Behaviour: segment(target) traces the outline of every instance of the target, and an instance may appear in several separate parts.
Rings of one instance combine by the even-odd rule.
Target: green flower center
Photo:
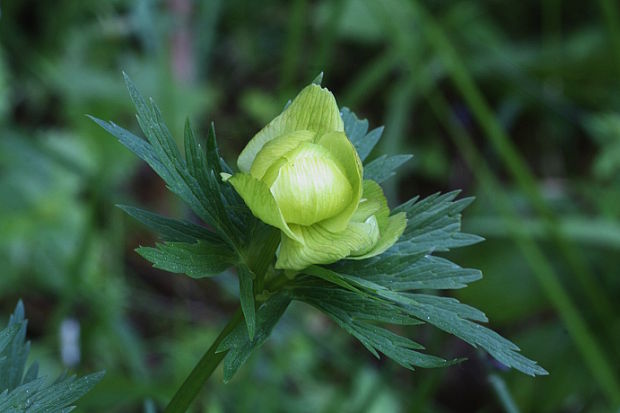
[[[303,142],[296,148],[285,155],[269,167],[262,179],[269,187],[287,223],[309,226],[321,221],[332,217],[344,210],[351,201],[353,196],[353,189],[335,158],[330,153],[324,146],[307,142]]]

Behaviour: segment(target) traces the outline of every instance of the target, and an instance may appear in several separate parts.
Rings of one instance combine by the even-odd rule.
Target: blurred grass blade
[[[590,371],[605,393],[609,401],[616,407],[620,405],[620,384],[608,360],[592,332],[588,327],[577,308],[560,282],[553,267],[536,243],[527,234],[517,231],[512,233],[513,238],[527,261],[546,295],[562,320]],[[472,142],[472,139],[451,114],[447,103],[441,94],[435,93],[427,96],[430,105],[439,120],[448,119],[447,128],[450,136],[469,166],[488,194],[489,198],[494,200],[499,211],[507,222],[518,223],[520,219],[512,204],[503,191],[495,177]]]

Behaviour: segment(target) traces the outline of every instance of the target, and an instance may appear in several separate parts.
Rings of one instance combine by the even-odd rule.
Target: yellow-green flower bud
[[[362,163],[354,147],[345,134],[343,122],[334,97],[328,90],[314,84],[303,89],[289,107],[254,136],[239,156],[238,165],[241,172],[232,176],[224,174],[223,178],[232,184],[256,217],[282,231],[282,238],[276,268],[300,270],[312,264],[328,264],[344,258],[359,259],[379,254],[391,246],[402,233],[406,222],[404,214],[397,214],[391,217],[381,188],[373,181],[363,181]]]

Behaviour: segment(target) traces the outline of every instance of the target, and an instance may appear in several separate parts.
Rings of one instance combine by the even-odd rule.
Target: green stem
[[[224,358],[227,351],[215,353],[222,340],[232,332],[244,318],[242,308],[239,307],[231,319],[205,353],[165,409],[165,413],[183,413],[187,410],[213,372]],[[252,228],[253,240],[252,245],[243,253],[243,261],[256,275],[254,294],[259,295],[264,289],[273,286],[273,280],[264,284],[264,277],[272,261],[280,239],[280,233],[275,229],[256,221],[256,226]]]
[[[190,374],[174,396],[163,413],[185,413],[193,401],[208,379],[227,353],[227,351],[216,353],[216,350],[223,339],[243,320],[242,311],[238,308],[231,319],[224,328],[194,368]]]

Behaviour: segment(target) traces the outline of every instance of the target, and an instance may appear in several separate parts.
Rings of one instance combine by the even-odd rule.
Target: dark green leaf
[[[479,270],[462,268],[446,259],[423,254],[415,255],[394,255],[374,257],[365,261],[344,261],[334,266],[337,272],[344,274],[355,275],[388,288],[394,291],[403,291],[421,289],[454,289],[466,287],[467,283],[481,279],[482,275]]]
[[[74,376],[69,377],[62,375],[52,383],[46,383],[45,378],[38,377],[38,365],[35,361],[24,375],[24,372],[30,345],[25,341],[27,320],[25,318],[24,307],[20,300],[9,322],[9,326],[0,332],[0,341],[5,341],[7,337],[11,337],[8,344],[0,345],[0,358],[5,357],[0,363],[0,412],[13,413],[29,413],[68,412],[72,410],[71,405],[91,389],[103,376],[103,372],[97,373],[78,379]]]
[[[303,288],[295,291],[296,298],[314,306],[325,313],[344,329],[359,340],[374,356],[379,357],[378,351],[405,367],[411,369],[415,366],[426,367],[441,367],[454,363],[441,358],[421,353],[415,350],[422,350],[423,346],[397,334],[364,320],[371,320],[384,321],[390,317],[383,309],[389,308],[389,304],[379,302],[335,287],[330,287],[335,293],[325,295],[328,292],[320,288]],[[391,309],[398,320],[409,320],[396,308]],[[359,300],[364,300],[368,308],[352,306],[352,302],[359,304]],[[375,315],[378,306],[380,310]]]
[[[104,376],[105,372],[98,372],[79,378],[79,379],[74,376],[59,378],[55,383],[48,387],[43,388],[30,395],[26,393],[27,398],[24,405],[29,407],[20,411],[29,412],[45,412],[58,411],[69,407],[93,388]],[[19,393],[21,388],[19,388],[13,393]]]
[[[446,300],[441,298],[414,294],[382,291],[381,295],[398,303],[410,314],[462,339],[475,347],[479,346],[504,365],[514,368],[528,375],[543,375],[548,373],[535,362],[525,357],[519,353],[519,348],[513,343],[491,330],[470,320],[486,321],[486,317],[480,312],[471,307],[462,305],[453,299]]]
[[[25,313],[23,304],[20,299],[17,305],[14,312],[9,319],[7,329],[13,329],[17,327],[17,331],[14,332],[10,344],[6,345],[4,349],[0,354],[0,358],[4,358],[0,363],[0,391],[7,390],[11,391],[21,384],[30,347],[30,343],[26,341],[27,320],[25,318]]]
[[[294,295],[295,299],[309,303],[316,302],[321,302],[334,308],[338,308],[352,318],[358,320],[381,322],[403,325],[410,325],[421,324],[422,322],[408,314],[397,306],[386,300],[379,300],[366,294],[361,294],[340,288],[336,288],[330,283],[318,280],[296,280],[294,291]]]
[[[412,155],[394,155],[392,156],[382,155],[364,166],[364,179],[368,179],[373,180],[378,183],[382,183],[396,174],[395,170],[407,161],[412,158]]]
[[[23,383],[27,383],[33,380],[34,380],[38,377],[39,367],[38,362],[35,362],[31,364],[23,378]]]
[[[254,285],[255,274],[244,264],[240,264],[237,268],[239,281],[241,306],[244,316],[246,322],[247,330],[250,340],[254,339],[256,327],[256,312],[255,308]]]
[[[383,132],[384,127],[381,127],[374,129],[368,133],[368,121],[358,119],[356,115],[347,107],[342,108],[340,113],[344,123],[345,133],[356,149],[362,161],[366,159],[381,137]]]
[[[361,291],[353,285],[348,282],[339,274],[317,265],[313,265],[303,270],[304,273],[324,280],[331,283],[339,286],[356,293],[361,293]]]
[[[172,181],[172,177],[171,176],[155,154],[150,144],[146,141],[112,122],[107,122],[92,116],[88,115],[87,116],[109,133],[117,138],[121,144],[122,144],[147,163],[165,182]]]
[[[172,272],[185,274],[193,278],[201,278],[219,274],[235,263],[236,257],[230,250],[226,244],[220,244],[208,242],[204,240],[199,240],[195,243],[175,242],[158,243],[155,248],[149,247],[141,247],[136,250],[139,254],[152,263],[157,268]]]
[[[453,298],[405,292],[410,290],[460,288],[482,276],[478,270],[464,269],[445,259],[431,256],[434,251],[443,251],[481,241],[479,237],[460,233],[461,211],[472,202],[471,198],[455,200],[458,191],[443,195],[436,194],[422,200],[414,199],[396,208],[394,212],[406,212],[408,220],[406,228],[400,240],[386,253],[366,260],[354,261],[343,260],[328,267],[311,267],[305,272],[333,285],[314,293],[314,288],[299,290],[297,298],[310,303],[325,312],[344,328],[357,338],[374,354],[379,350],[400,364],[406,366],[441,363],[437,360],[431,361],[420,359],[420,353],[411,354],[411,344],[402,342],[389,331],[365,324],[361,320],[372,320],[377,305],[390,309],[402,319],[413,318],[433,325],[462,339],[475,347],[481,347],[503,364],[531,375],[547,374],[545,370],[519,353],[518,347],[491,330],[477,323],[488,321],[484,313]],[[381,303],[373,305],[360,305],[359,300]],[[379,316],[375,321],[394,322]],[[328,292],[329,288],[340,293]]]
[[[182,158],[174,140],[164,122],[157,106],[151,101],[147,102],[140,94],[129,78],[125,75],[127,87],[138,112],[137,118],[140,126],[147,138],[148,142],[113,124],[96,119],[93,120],[116,137],[125,145],[148,163],[166,183],[169,188],[191,207],[196,214],[218,233],[221,238],[232,247],[236,248],[243,244],[246,236],[247,220],[253,218],[240,198],[231,192],[230,185],[223,185],[218,173],[227,167],[219,155],[212,129],[209,136],[212,141],[207,143],[207,155],[194,137],[188,122],[186,126],[185,143],[186,160]]]
[[[194,242],[200,240],[204,240],[216,244],[224,245],[224,241],[216,234],[206,228],[187,221],[176,220],[164,217],[160,215],[134,207],[123,205],[116,205],[132,217],[158,233],[167,241]]]
[[[256,331],[252,340],[248,335],[248,330],[244,326],[240,325],[234,330],[220,343],[217,352],[228,351],[224,359],[223,372],[224,370],[224,381],[228,382],[256,349],[260,347],[269,336],[272,330],[284,313],[291,300],[287,294],[281,292],[272,296],[264,303],[259,308],[256,313]]]
[[[483,238],[473,235],[461,233],[461,211],[467,207],[473,200],[473,198],[466,198],[456,201],[454,199],[460,191],[454,191],[443,195],[435,194],[421,200],[413,199],[394,209],[393,213],[406,212],[407,216],[407,225],[403,234],[397,243],[387,253],[394,254],[408,255],[441,251],[447,251],[451,248],[456,248],[470,245],[480,242]]]
[[[14,324],[0,331],[0,355],[8,345],[14,338],[21,327],[20,324]]]

